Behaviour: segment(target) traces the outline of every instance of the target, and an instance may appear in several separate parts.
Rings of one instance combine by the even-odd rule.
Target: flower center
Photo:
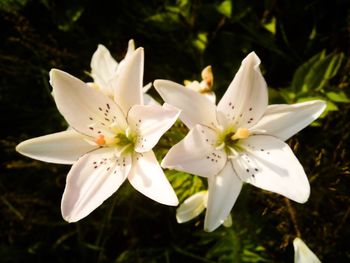
[[[232,129],[234,128],[230,128],[223,132],[218,144],[219,146],[216,148],[225,148],[226,152],[227,152],[228,156],[236,156],[241,149],[240,145],[239,147],[239,142],[241,139],[245,139],[249,137],[250,133],[248,129],[246,128],[239,128],[236,130]]]
[[[95,139],[95,143],[99,145],[100,146],[109,147],[113,147],[117,149],[120,153],[121,154],[126,154],[131,152],[134,148],[134,147],[136,140],[136,136],[127,129],[125,132],[120,132],[122,131],[117,132],[114,137],[110,138],[106,138],[105,136],[101,134]]]

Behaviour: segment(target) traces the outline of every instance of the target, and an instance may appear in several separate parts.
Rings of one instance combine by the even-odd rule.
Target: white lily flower
[[[202,94],[207,98],[213,103],[215,104],[216,100],[216,98],[215,94],[212,90],[213,82],[214,84],[214,79],[211,66],[208,66],[201,71],[202,82],[185,80],[184,82],[185,86],[186,87]]]
[[[134,188],[148,197],[160,203],[174,206],[178,204],[178,199],[159,164],[152,149],[165,131],[169,129],[176,120],[179,114],[179,110],[169,105],[143,105],[142,83],[144,58],[143,48],[139,48],[131,55],[125,61],[116,83],[112,83],[119,88],[114,89],[116,101],[78,79],[62,71],[56,69],[50,70],[50,82],[53,88],[54,98],[59,110],[73,130],[69,130],[24,141],[17,146],[17,151],[29,157],[49,162],[69,164],[73,165],[67,177],[66,185],[61,204],[62,216],[69,222],[75,222],[85,217],[116,191],[127,178]]]
[[[118,63],[111,55],[108,49],[103,45],[99,44],[97,49],[94,53],[92,57],[90,65],[91,67],[91,76],[95,82],[88,84],[104,93],[106,95],[112,98],[114,98],[115,93],[113,88],[116,88],[114,84],[119,76],[125,63],[125,60],[132,55],[135,51],[135,44],[133,39],[129,40],[127,52],[124,59]],[[146,93],[152,85],[151,82],[143,88],[144,96],[144,105],[159,105],[159,103]]]
[[[294,239],[293,244],[295,253],[294,256],[294,263],[321,263],[321,262],[318,258],[308,247],[301,239],[297,237],[297,238]]]
[[[207,205],[208,196],[208,192],[209,191],[205,190],[196,193],[187,198],[177,209],[176,214],[176,218],[178,223],[184,223],[189,221],[196,217],[200,214],[206,209]],[[228,216],[223,223],[224,227],[228,227],[232,226],[232,218],[230,214]]]
[[[233,206],[240,192],[244,182],[249,183],[257,187],[280,194],[302,204],[309,198],[310,188],[308,180],[303,168],[288,145],[284,141],[308,125],[320,115],[325,108],[325,103],[321,101],[312,101],[291,105],[277,105],[267,106],[268,102],[267,86],[259,68],[260,60],[253,51],[244,59],[240,68],[221,100],[216,106],[198,93],[173,82],[165,80],[156,80],[154,84],[164,101],[182,110],[180,118],[190,130],[184,139],[170,149],[162,162],[163,168],[175,169],[208,178],[208,201],[204,227],[208,231],[213,231],[224,222]]]

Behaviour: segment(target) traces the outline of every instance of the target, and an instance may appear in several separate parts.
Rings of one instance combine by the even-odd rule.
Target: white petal
[[[156,158],[152,150],[145,153],[135,153],[133,157],[133,162],[132,169],[128,176],[129,181],[134,188],[146,196],[153,200],[162,204],[174,206],[178,205],[178,200],[176,195],[171,185],[167,179]]]
[[[118,158],[114,155],[114,150],[111,148],[101,148],[86,155],[79,159],[77,163],[73,165],[67,177],[66,186],[63,196],[61,206],[62,215],[65,220],[69,222],[75,222],[83,218],[89,214],[100,205],[117,190],[127,177],[131,167],[131,155]]]
[[[233,124],[237,127],[242,127],[249,128],[259,120],[265,111],[268,101],[267,85],[259,69],[260,60],[254,52],[252,52],[243,60],[240,68],[218,105],[218,110],[227,118],[227,123],[220,123],[225,126],[229,124]]]
[[[50,81],[53,88],[54,99],[55,99],[58,109],[72,127],[78,131],[84,134],[96,137],[102,134],[106,136],[112,136],[115,134],[107,128],[113,123],[122,129],[126,129],[126,121],[120,108],[116,105],[114,101],[105,95],[80,80],[65,72],[53,68],[50,72]]]
[[[207,203],[207,201],[208,191],[201,191],[191,196],[184,201],[178,208],[176,212],[176,218],[178,223],[183,223],[188,221],[196,217],[201,213],[203,212],[206,207]]]
[[[95,82],[104,93],[108,96],[113,97],[113,91],[110,85],[110,81],[116,74],[118,66],[118,63],[114,60],[109,51],[105,46],[99,44],[97,49],[93,55],[91,61],[91,75]]]
[[[216,106],[212,103],[206,98],[202,95],[195,91],[189,89],[181,85],[171,81],[163,80],[157,80],[153,83],[156,89],[165,102],[166,102],[182,110],[181,111],[180,118],[189,129],[191,129],[197,124],[205,125],[209,127],[217,127],[216,112]]]
[[[162,167],[172,169],[174,169],[201,176],[206,177],[212,176],[218,173],[225,165],[227,158],[226,153],[224,149],[217,149],[217,134],[211,129],[201,125],[197,125],[187,134],[185,138],[171,148],[162,161]]]
[[[215,176],[208,178],[208,200],[206,213],[204,225],[204,230],[210,232],[214,230],[224,223],[230,213],[231,210],[234,205],[241,190],[243,183],[233,170],[231,162],[227,162],[225,166],[220,173]]]
[[[54,163],[67,164],[72,164],[76,161],[84,154],[93,150],[98,146],[89,144],[85,139],[85,137],[73,130],[68,130],[66,131],[60,132],[38,137],[24,141],[17,145],[16,150],[20,153],[31,158],[46,162]]]
[[[235,170],[242,180],[260,188],[280,194],[299,203],[303,203],[307,201],[310,193],[310,186],[306,175],[303,168],[288,145],[275,137],[263,135],[256,135],[241,141],[240,148],[241,146],[244,152],[239,157],[232,160]]]
[[[294,258],[294,263],[321,263],[321,262],[318,258],[307,246],[300,238],[295,238],[293,242],[294,250],[295,251]]]
[[[201,94],[206,97],[208,100],[214,104],[216,104],[216,96],[214,92],[208,92]]]
[[[142,89],[144,60],[144,52],[142,48],[139,48],[129,56],[123,60],[124,63],[116,80],[113,82],[115,94],[114,97],[115,100],[121,108],[126,116],[130,108],[134,105],[143,105]]]
[[[282,140],[286,140],[304,128],[312,122],[319,117],[324,110],[326,105],[323,101],[315,100],[289,105],[272,105],[268,106],[265,113],[258,123],[253,127],[251,128],[251,132],[257,134],[268,134],[279,138]]]
[[[154,105],[136,105],[131,108],[128,114],[128,123],[131,130],[135,132],[137,136],[137,140],[135,144],[135,151],[140,152],[145,152],[149,151],[156,145],[160,138],[174,123],[178,117],[181,112],[173,106],[164,104],[164,106]]]
[[[144,96],[144,104],[147,105],[156,105],[160,106],[160,104],[153,98],[149,95],[147,94],[142,95]]]

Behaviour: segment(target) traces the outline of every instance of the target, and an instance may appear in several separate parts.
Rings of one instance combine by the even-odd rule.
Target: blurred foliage
[[[1,129],[0,208],[1,214],[0,233],[1,237],[0,254],[1,262],[257,262],[293,262],[292,240],[298,233],[323,262],[350,262],[349,242],[350,234],[348,225],[350,212],[349,147],[350,122],[349,87],[350,1],[288,0],[284,1],[208,0],[95,1],[89,0],[0,0],[0,91]],[[232,213],[233,225],[230,229],[222,227],[212,233],[202,231],[204,214],[189,223],[178,225],[175,219],[176,208],[159,205],[138,193],[127,184],[88,217],[75,224],[65,223],[60,214],[60,200],[69,167],[43,163],[20,156],[14,149],[17,143],[29,138],[65,129],[67,125],[56,109],[48,80],[48,71],[55,66],[87,81],[91,56],[99,43],[106,45],[118,61],[123,58],[129,38],[135,39],[136,44],[145,48],[146,60],[144,84],[160,78],[181,82],[185,79],[198,79],[202,68],[212,64],[215,80],[215,91],[219,97],[224,93],[245,55],[254,50],[262,60],[262,69],[270,88],[270,103],[291,103],[318,98],[327,101],[328,111],[316,126],[310,127],[288,141],[303,165],[310,180],[312,192],[308,202],[302,205],[290,202],[280,196],[245,185]],[[194,176],[173,171],[166,172],[181,201],[190,195],[206,187],[206,182]],[[179,122],[169,131],[156,148],[158,159],[162,158],[169,146],[180,140],[187,131]],[[159,99],[153,89],[150,94]]]

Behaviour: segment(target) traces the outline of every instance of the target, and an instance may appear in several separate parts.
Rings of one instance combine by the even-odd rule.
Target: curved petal
[[[307,126],[316,119],[320,116],[326,107],[325,102],[319,100],[315,100],[289,105],[284,104],[282,105],[270,105],[268,106],[264,115],[256,125],[251,128],[251,132],[257,134],[266,134],[274,136],[279,138],[284,141],[288,139],[295,134]]]
[[[151,96],[145,93],[144,94],[144,104],[147,105],[156,105],[160,106],[160,104]]]
[[[135,152],[145,152],[149,151],[156,145],[160,138],[174,123],[178,117],[181,111],[170,105],[164,104],[163,107],[159,105],[136,105],[131,108],[128,114],[127,120],[130,128],[135,132],[137,136],[137,140],[135,144]]]
[[[225,126],[232,124],[236,127],[243,127],[248,128],[254,125],[261,117],[265,111],[268,101],[267,85],[259,69],[260,60],[254,52],[252,52],[243,60],[241,66],[218,105],[218,109],[226,118],[226,123],[220,123]]]
[[[102,91],[102,92],[108,96],[113,97],[113,91],[110,85],[110,80],[117,74],[118,64],[111,55],[108,49],[103,45],[99,44],[97,49],[93,55],[90,63],[91,69],[91,75],[95,82],[99,87]]]
[[[191,196],[184,201],[177,209],[176,214],[176,218],[178,223],[183,223],[189,221],[197,216],[204,211],[205,207],[206,209],[207,201],[208,191],[201,191]]]
[[[209,100],[199,93],[174,82],[166,80],[157,80],[153,83],[156,89],[165,102],[166,102],[182,110],[181,111],[180,118],[189,129],[191,129],[197,124],[199,124],[214,128],[218,125],[216,118],[216,106]]]
[[[227,160],[227,156],[224,149],[217,149],[217,134],[209,128],[197,124],[186,136],[186,137],[170,149],[164,158],[161,164],[164,168],[174,169],[201,176],[206,177],[214,176],[216,174],[223,168]]]
[[[58,109],[67,121],[73,128],[82,133],[91,136],[96,137],[102,134],[106,136],[112,136],[115,134],[109,128],[112,124],[121,129],[126,129],[126,121],[121,110],[115,102],[101,92],[91,87],[80,80],[65,72],[53,68],[50,72],[50,82],[53,88],[53,93]]]
[[[204,225],[204,230],[209,232],[213,231],[217,228],[224,223],[228,216],[237,199],[242,187],[243,183],[233,170],[231,162],[227,162],[225,166],[220,173],[215,176],[208,178],[208,200],[206,213]]]
[[[142,85],[143,80],[144,58],[144,53],[143,48],[139,48],[135,51],[131,53],[128,57],[124,59],[122,67],[118,76],[113,83],[114,87],[114,98],[117,103],[121,108],[125,115],[126,116],[128,112],[133,105],[143,105],[143,96],[142,91],[143,83]]]
[[[152,150],[145,153],[135,153],[133,157],[133,162],[132,169],[128,176],[129,181],[134,188],[146,196],[153,200],[162,204],[173,206],[178,205],[178,199],[171,185],[167,179],[156,158]]]
[[[73,130],[69,130],[60,132],[38,137],[34,138],[24,141],[17,145],[16,150],[20,153],[31,158],[46,162],[64,164],[72,164],[76,161],[84,154],[93,150],[97,148],[97,145],[92,145],[86,141],[84,136],[80,134]]]
[[[321,263],[321,262],[318,258],[307,246],[300,238],[295,238],[293,242],[294,250],[295,251],[294,258],[294,263]]]
[[[280,194],[290,199],[300,203],[306,202],[310,193],[310,186],[306,175],[303,168],[288,145],[282,141],[274,137],[265,135],[255,135],[241,141],[240,146],[244,151],[239,158],[231,159],[235,170],[242,180],[255,186],[260,188]]]
[[[67,177],[66,185],[61,204],[62,217],[69,222],[75,222],[83,218],[89,214],[99,206],[117,190],[126,178],[131,166],[131,155],[117,158],[114,154],[114,150],[111,148],[101,148],[82,157],[72,167]]]

